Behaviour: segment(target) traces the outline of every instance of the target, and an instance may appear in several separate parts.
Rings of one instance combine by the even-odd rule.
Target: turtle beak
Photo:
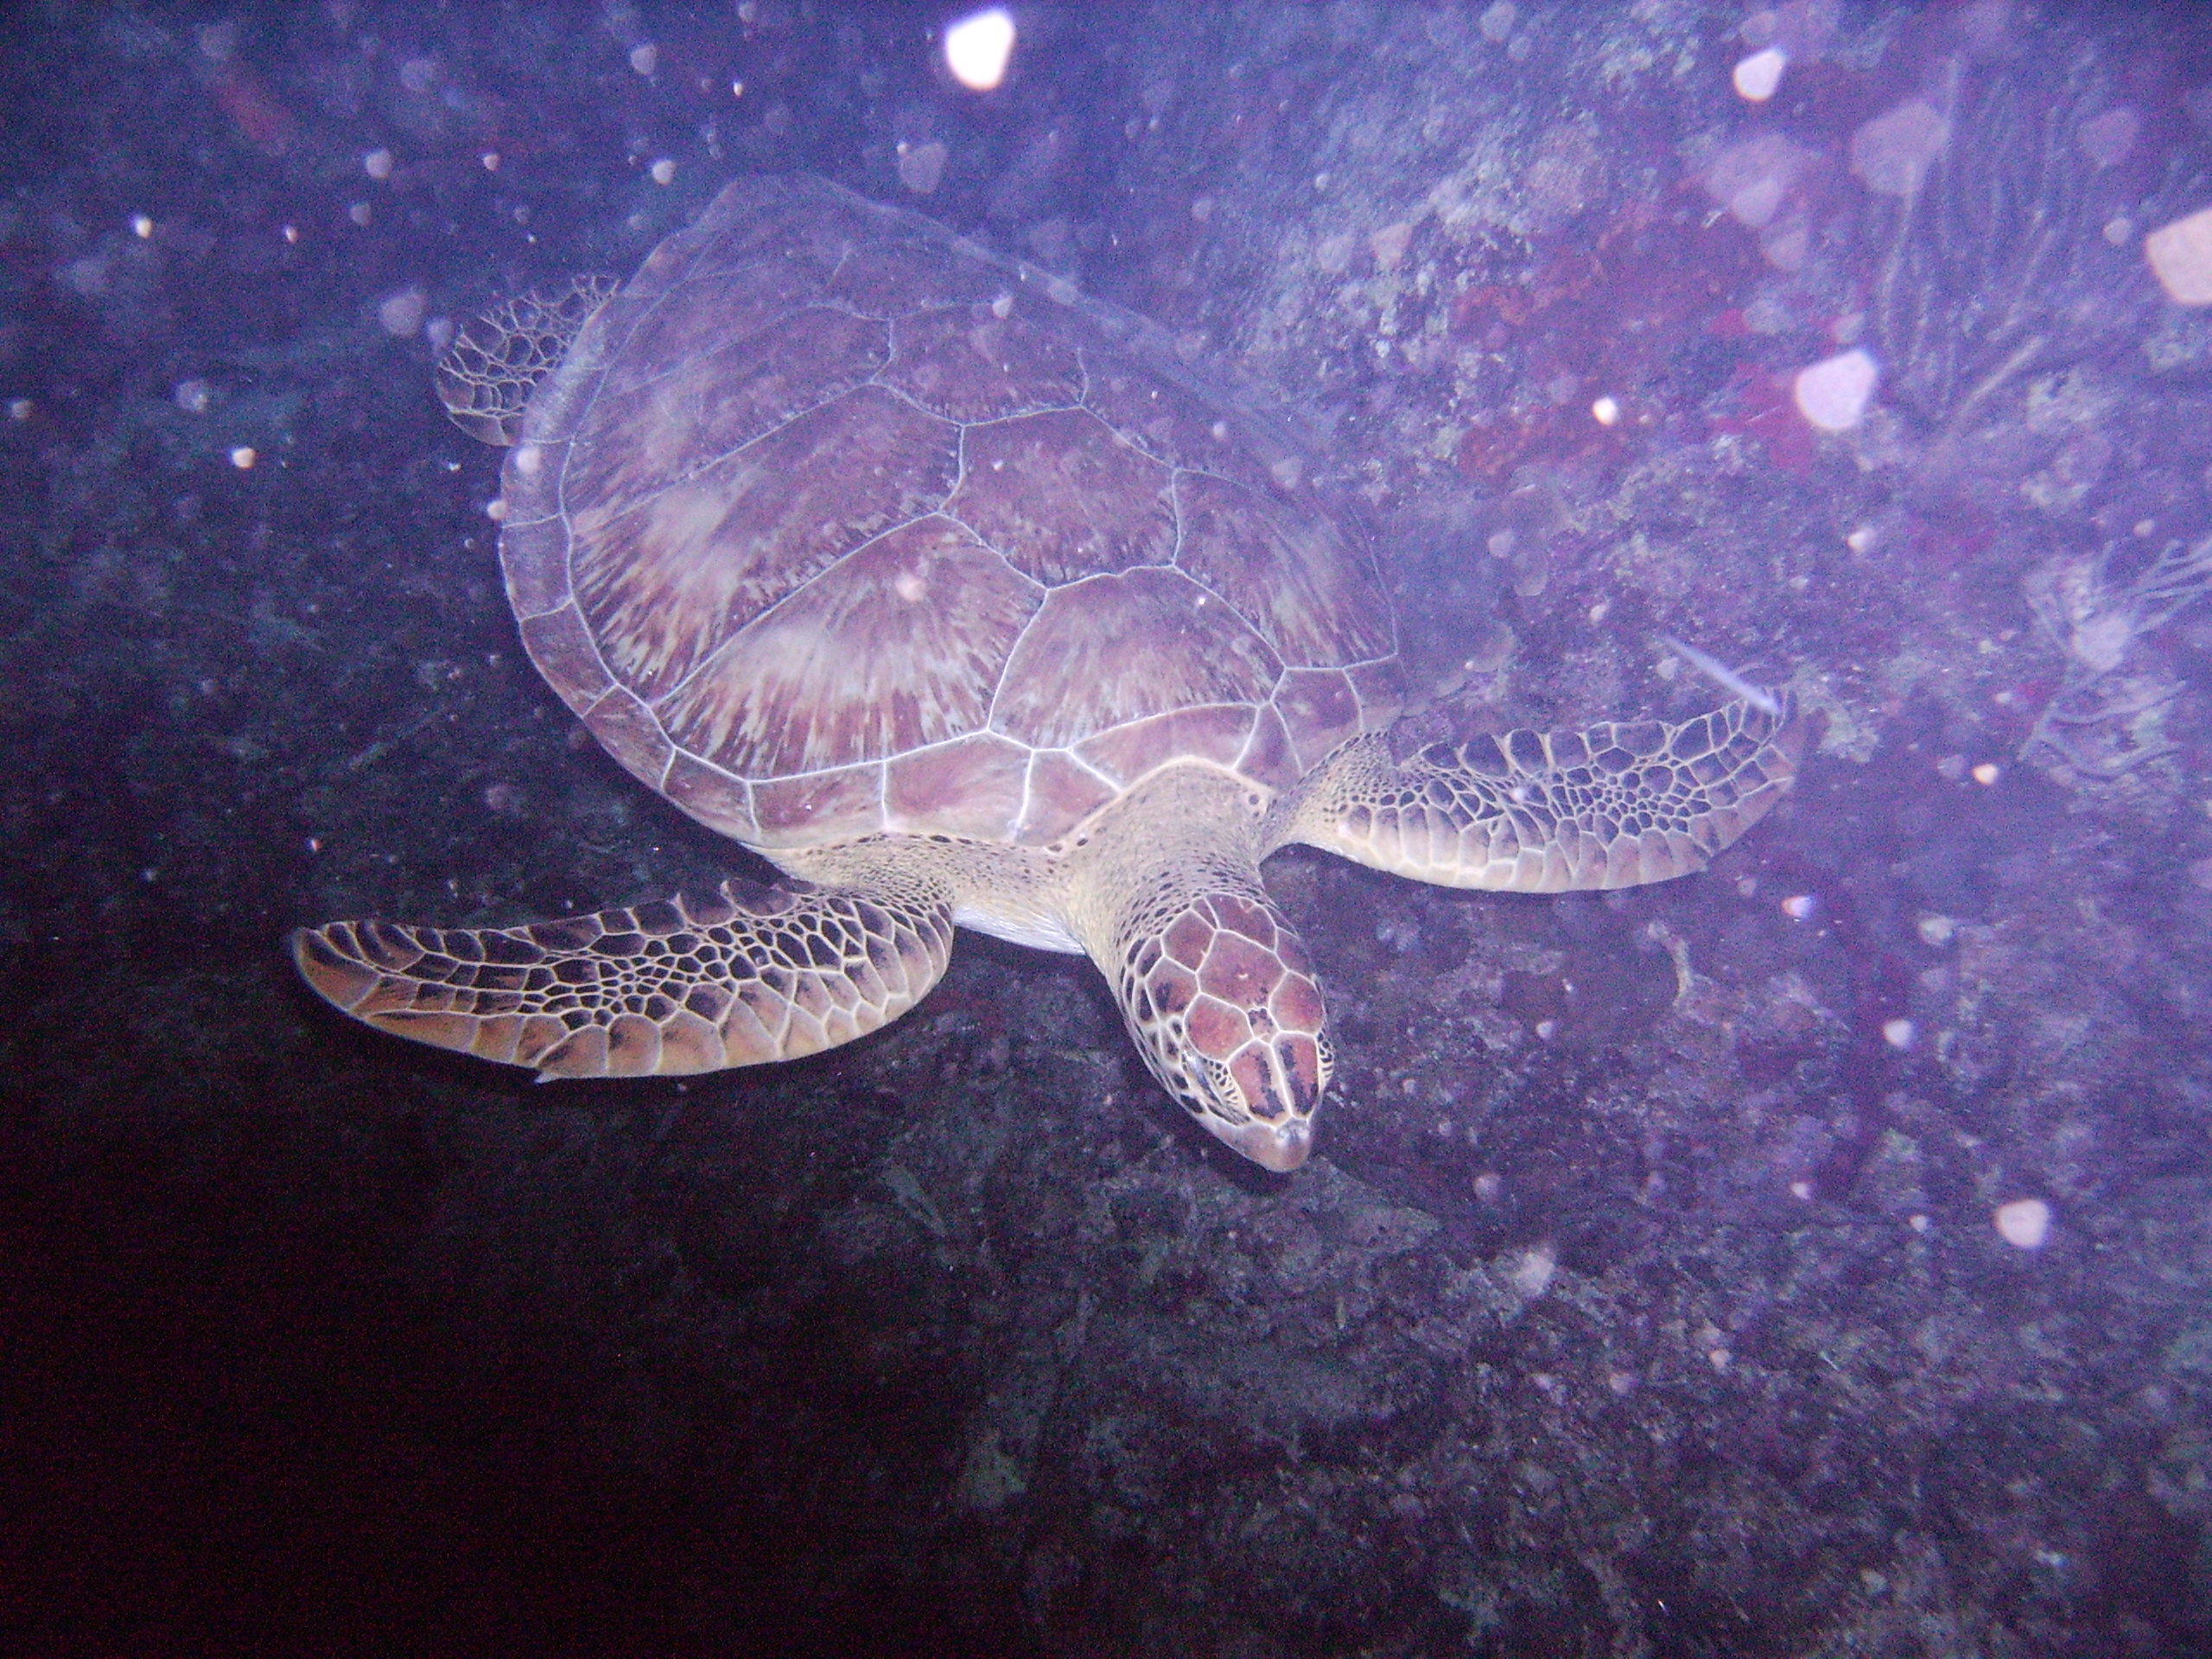
[[[1221,1141],[1244,1157],[1274,1173],[1287,1173],[1301,1166],[1308,1156],[1311,1144],[1311,1119],[1300,1116],[1276,1125],[1254,1119],[1241,1124],[1227,1124],[1208,1117],[1205,1125]]]
[[[1206,1067],[1213,1108],[1200,1117],[1205,1128],[1242,1155],[1272,1171],[1287,1173],[1304,1164],[1311,1147],[1313,1116],[1325,1085],[1326,1065],[1320,1044],[1310,1036],[1281,1033],[1271,1043],[1254,1037],[1224,1065]]]

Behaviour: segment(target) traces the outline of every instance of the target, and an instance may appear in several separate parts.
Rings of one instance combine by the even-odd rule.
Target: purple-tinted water
[[[0,1645],[21,1653],[370,1651],[2192,1656],[2212,1648],[2212,966],[2211,606],[2212,38],[2186,6],[1021,8],[1013,79],[978,98],[937,68],[934,16],[751,1],[734,8],[24,7],[0,23],[0,623],[1,1074]],[[1397,590],[1419,740],[1706,707],[1716,696],[1662,635],[1795,691],[1824,723],[1794,798],[1702,877],[1604,898],[1454,895],[1292,851],[1268,870],[1330,986],[1342,1053],[1313,1163],[1283,1182],[1220,1155],[1148,1082],[1089,964],[963,937],[948,982],[890,1031],[815,1061],[690,1081],[548,1088],[348,1027],[301,991],[278,945],[293,925],[367,912],[468,925],[648,899],[759,868],[638,787],[588,743],[522,657],[493,563],[497,457],[447,424],[429,390],[438,345],[482,304],[541,280],[632,268],[734,175],[790,168],[905,201],[1154,320],[1214,372],[1273,384],[1311,418]]]

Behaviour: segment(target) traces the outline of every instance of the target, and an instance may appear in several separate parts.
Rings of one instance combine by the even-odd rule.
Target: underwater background
[[[1023,5],[1005,85],[970,92],[944,69],[946,9],[803,4],[24,4],[0,19],[0,1650],[23,1655],[415,1653],[2015,1656],[2212,1654],[2212,15],[2193,4]],[[1197,1134],[1146,1075],[1092,967],[963,933],[947,982],[905,1020],[815,1060],[689,1079],[555,1085],[379,1037],[316,1003],[283,952],[289,929],[348,915],[493,925],[696,891],[764,868],[631,781],[591,743],[522,655],[495,564],[497,457],[448,423],[431,371],[456,325],[531,284],[630,270],[734,177],[810,171],[925,213],[1160,323],[1191,358],[1279,388],[1363,509],[1399,611],[1418,740],[1697,711],[1718,697],[1668,638],[1796,693],[1821,730],[1790,799],[1702,876],[1630,892],[1538,899],[1445,893],[1294,849],[1268,868],[1333,996],[1339,1067],[1308,1167],[1273,1178]]]

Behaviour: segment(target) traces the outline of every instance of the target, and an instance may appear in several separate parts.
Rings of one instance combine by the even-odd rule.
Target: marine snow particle
[[[1878,194],[1905,197],[1916,194],[1927,172],[1948,142],[1949,125],[1932,105],[1916,98],[1860,125],[1850,141],[1851,171],[1870,189]]]
[[[2047,1240],[2052,1216],[2046,1202],[2037,1198],[2020,1198],[1999,1205],[1993,1213],[1993,1221],[1998,1233],[2007,1243],[2022,1249],[2039,1249]]]
[[[645,42],[632,48],[628,55],[629,63],[634,73],[641,77],[650,78],[657,72],[658,61],[658,48],[654,43]]]
[[[413,338],[420,330],[427,310],[427,296],[420,288],[409,288],[390,296],[378,305],[378,314],[380,325],[388,334],[399,339]]]
[[[394,169],[395,162],[392,153],[387,149],[379,149],[367,153],[363,159],[364,172],[371,178],[381,181],[390,178]]]
[[[150,216],[142,213],[133,216],[130,224],[133,234],[140,239],[149,239],[152,237],[156,224]]]
[[[1410,242],[1414,228],[1409,221],[1395,221],[1370,233],[1369,239],[1370,248],[1378,270],[1394,270],[1402,259]]]
[[[251,446],[238,446],[229,451],[229,458],[234,467],[241,471],[251,469],[257,462],[257,451]]]
[[[650,175],[657,185],[665,186],[672,183],[677,173],[677,163],[672,160],[664,157],[655,161],[649,168]]]
[[[1472,1184],[1475,1195],[1478,1201],[1491,1205],[1497,1204],[1502,1198],[1503,1188],[1503,1178],[1491,1171],[1477,1174]]]
[[[1778,133],[1762,133],[1734,145],[1717,156],[1704,173],[1702,182],[1709,196],[1748,229],[1763,229],[1774,220],[1810,156]]]
[[[932,194],[941,181],[949,156],[947,146],[935,140],[912,145],[902,141],[898,147],[897,171],[902,187],[920,195]]]
[[[1511,0],[1497,0],[1479,17],[1478,26],[1484,39],[1493,44],[1503,43],[1511,35],[1517,16],[1517,9]]]
[[[1973,766],[1970,775],[1977,784],[1985,787],[1994,785],[2001,777],[2001,768],[1994,763],[1984,762]]]
[[[1592,405],[1591,411],[1593,417],[1602,426],[1610,428],[1618,423],[1622,413],[1621,407],[1617,399],[1609,395],[1599,397]]]
[[[1550,1244],[1541,1244],[1524,1250],[1508,1269],[1508,1278],[1522,1298],[1532,1300],[1541,1297],[1547,1291],[1556,1269],[1557,1259],[1554,1249]]]
[[[176,407],[188,414],[204,414],[210,405],[213,391],[205,379],[191,378],[179,383],[173,390],[172,398]]]
[[[956,80],[971,91],[984,92],[996,88],[1002,82],[1017,35],[1013,17],[1004,9],[995,7],[950,24],[944,32],[945,63]]]
[[[1897,1017],[1885,1022],[1881,1028],[1884,1039],[1890,1046],[1901,1052],[1909,1050],[1913,1046],[1916,1035],[1916,1028],[1912,1020]]]
[[[1799,1179],[1790,1182],[1788,1189],[1792,1198],[1802,1202],[1809,1202],[1815,1195],[1812,1185],[1808,1180]]]
[[[2131,109],[2113,108],[2084,123],[2076,133],[2076,142],[2082,151],[2099,169],[2116,166],[2130,154],[2141,129],[2140,120]]]
[[[1879,378],[1879,367],[1872,355],[1863,348],[1855,347],[1801,370],[1794,384],[1794,399],[1800,412],[1815,429],[1835,434],[1849,430],[1859,424]]]
[[[1817,897],[1810,894],[1795,894],[1784,898],[1781,902],[1780,907],[1783,913],[1794,919],[1802,921],[1812,919],[1818,912],[1819,906]]]
[[[2169,297],[2184,306],[2212,305],[2212,207],[2208,207],[2151,232],[2145,238],[2145,252],[2153,272]]]
[[[1761,103],[1770,99],[1777,89],[1788,63],[1787,55],[1781,48],[1770,46],[1741,59],[1735,66],[1731,78],[1736,92],[1748,102]]]
[[[1941,914],[1929,914],[1920,917],[1916,925],[1917,933],[1923,943],[1931,947],[1941,947],[1949,943],[1955,932],[1956,925],[1953,918]]]

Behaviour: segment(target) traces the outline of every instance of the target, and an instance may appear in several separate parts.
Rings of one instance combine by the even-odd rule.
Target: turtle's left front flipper
[[[540,1078],[692,1073],[796,1058],[850,1041],[904,1014],[935,985],[947,965],[953,932],[951,897],[931,882],[912,880],[864,889],[730,882],[710,901],[677,899],[511,929],[445,929],[373,921],[334,923],[293,935],[294,958],[309,985],[337,1007],[385,1032],[537,1071]]]
[[[1785,696],[1770,710],[1742,700],[1681,724],[1607,722],[1578,734],[1517,731],[1458,746],[1436,745],[1395,762],[1381,734],[1346,744],[1278,805],[1269,845],[1306,842],[1376,868],[1442,886],[1536,893],[1630,887],[1700,870],[1765,814],[1791,782],[1803,747],[1805,722]]]

